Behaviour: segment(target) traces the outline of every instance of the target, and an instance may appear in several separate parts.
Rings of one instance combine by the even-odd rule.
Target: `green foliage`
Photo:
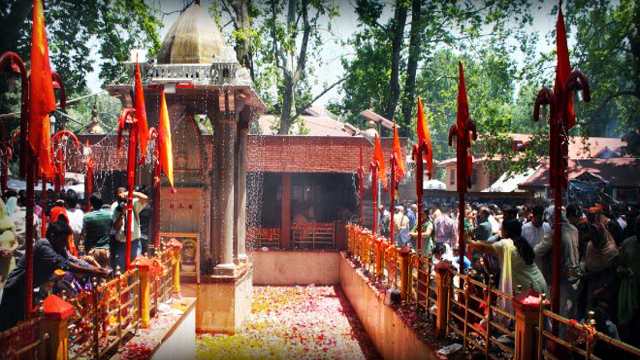
[[[578,105],[578,115],[585,133],[597,136],[623,135],[640,126],[640,53],[640,2],[633,0],[623,0],[615,2],[574,0],[566,5],[567,22],[575,34],[576,44],[572,50],[572,64],[580,68],[588,77],[592,90],[593,102]]]
[[[59,0],[45,1],[45,15],[51,58],[54,68],[62,77],[69,94],[81,93],[86,87],[86,77],[97,63],[96,58],[100,58],[100,78],[107,82],[115,81],[123,72],[118,63],[127,60],[131,49],[136,48],[147,48],[152,57],[161,45],[157,31],[160,23],[149,7],[140,0],[87,0],[83,1]],[[31,1],[17,0],[7,0],[0,10],[0,22],[15,24],[15,29],[2,36],[0,42],[0,51],[14,50],[18,52],[26,62],[29,58],[31,35]]]

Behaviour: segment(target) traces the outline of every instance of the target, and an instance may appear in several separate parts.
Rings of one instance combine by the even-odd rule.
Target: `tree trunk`
[[[401,123],[403,126],[399,130],[401,136],[409,136],[412,114],[412,110],[415,103],[414,99],[416,94],[416,77],[418,62],[420,56],[421,44],[422,25],[421,12],[422,0],[412,0],[412,13],[410,34],[409,53],[403,100],[402,103],[402,110],[403,118]]]
[[[284,74],[283,104],[282,105],[280,121],[280,125],[278,133],[280,135],[288,135],[291,125],[291,111],[293,106],[294,96],[294,83],[292,78],[290,74]]]
[[[396,107],[399,100],[400,94],[399,76],[400,72],[400,54],[403,46],[404,32],[407,14],[407,6],[403,0],[397,0],[396,5],[393,22],[391,28],[392,44],[391,75],[389,83],[389,95],[385,109],[385,117],[391,120],[393,119]]]
[[[237,39],[235,50],[240,64],[248,69],[250,73],[252,81],[255,81],[255,73],[253,63],[253,51],[251,47],[251,40],[246,35],[253,25],[249,13],[249,8],[252,0],[231,0],[231,6],[233,7],[236,17],[237,31],[241,32],[243,36]]]

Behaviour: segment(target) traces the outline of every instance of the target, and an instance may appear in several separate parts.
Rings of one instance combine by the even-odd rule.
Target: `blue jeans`
[[[125,271],[125,265],[126,243],[113,240],[111,242],[110,257],[111,267],[115,270],[117,265],[118,267],[119,265],[121,273]],[[141,246],[140,239],[136,239],[131,242],[130,260],[132,263],[134,259],[141,254]]]

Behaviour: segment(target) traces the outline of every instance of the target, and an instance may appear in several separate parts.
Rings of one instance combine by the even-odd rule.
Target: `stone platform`
[[[130,359],[150,359],[161,346],[166,341],[172,336],[174,332],[182,323],[188,315],[192,312],[195,305],[196,299],[192,297],[183,297],[179,299],[173,299],[169,302],[160,304],[160,308],[157,316],[151,318],[151,322],[149,328],[145,329],[140,328],[132,338],[119,348],[118,352],[111,357],[111,360]]]
[[[253,281],[253,264],[245,263],[240,265],[233,275],[210,275],[201,277],[201,283],[197,285],[196,318],[196,333],[223,334],[234,334],[240,327],[251,311],[251,305]]]

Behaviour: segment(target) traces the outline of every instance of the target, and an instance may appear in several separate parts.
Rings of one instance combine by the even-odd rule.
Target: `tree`
[[[640,126],[640,62],[640,2],[633,0],[622,0],[617,2],[572,0],[565,6],[569,28],[574,29],[576,44],[572,50],[572,64],[580,68],[589,78],[593,101],[579,106],[578,113],[581,124],[587,134],[594,136],[622,135]]]
[[[260,46],[260,38],[259,33],[254,27],[256,17],[260,15],[258,7],[250,0],[221,0],[218,2],[213,2],[210,9],[215,17],[221,17],[220,9],[216,6],[220,5],[222,9],[233,25],[233,30],[231,38],[235,45],[235,49],[239,63],[249,70],[252,79],[255,83],[257,80],[255,61],[256,51]]]
[[[383,105],[367,103],[355,104],[344,103],[341,112],[352,118],[367,107],[379,108],[386,118],[395,118],[401,126],[401,135],[406,136],[412,135],[411,128],[415,105],[415,85],[419,65],[429,66],[428,61],[433,50],[443,46],[464,50],[465,44],[475,39],[490,37],[506,37],[507,33],[505,29],[508,20],[515,19],[518,24],[529,23],[532,19],[526,12],[522,15],[517,14],[529,6],[526,0],[507,2],[490,0],[484,1],[430,2],[422,0],[396,0],[393,17],[384,23],[384,2],[376,0],[357,0],[356,7],[359,21],[363,24],[362,33],[377,36],[372,42],[390,54],[383,70],[388,93],[382,97]],[[375,59],[358,58],[377,52],[359,52],[356,43],[362,41],[357,34],[353,39],[352,44],[356,49],[356,58],[348,61],[345,67],[349,69],[348,77],[355,77],[344,82],[343,90],[347,99],[354,93],[368,91],[369,86],[360,86],[356,79],[364,69],[357,69],[358,66],[374,66]],[[409,18],[411,23],[409,34],[408,49],[405,37],[406,22]],[[397,117],[397,107],[401,100],[401,116]],[[400,88],[401,79],[404,79],[404,89]],[[363,85],[369,85],[366,80]]]
[[[262,9],[265,39],[262,54],[263,64],[275,68],[270,73],[276,76],[275,82],[278,92],[278,97],[276,109],[280,114],[280,121],[279,134],[288,134],[293,121],[312,101],[313,97],[310,93],[310,85],[307,81],[310,71],[309,66],[311,61],[308,57],[309,52],[317,50],[321,46],[320,25],[319,21],[322,15],[330,19],[337,15],[337,7],[329,2],[318,0],[268,0]]]
[[[69,0],[45,0],[45,14],[51,59],[56,71],[61,75],[69,94],[80,93],[86,89],[86,75],[93,70],[96,60],[91,55],[92,47],[98,47],[98,56],[102,59],[100,76],[103,81],[115,81],[125,73],[119,63],[128,59],[132,48],[148,48],[152,57],[160,46],[160,39],[157,31],[160,23],[149,7],[140,0],[86,0],[81,2]],[[0,39],[0,52],[11,50],[18,52],[25,61],[29,59],[30,46],[32,2],[23,0],[5,0],[0,9],[0,21],[4,26],[3,35]]]

